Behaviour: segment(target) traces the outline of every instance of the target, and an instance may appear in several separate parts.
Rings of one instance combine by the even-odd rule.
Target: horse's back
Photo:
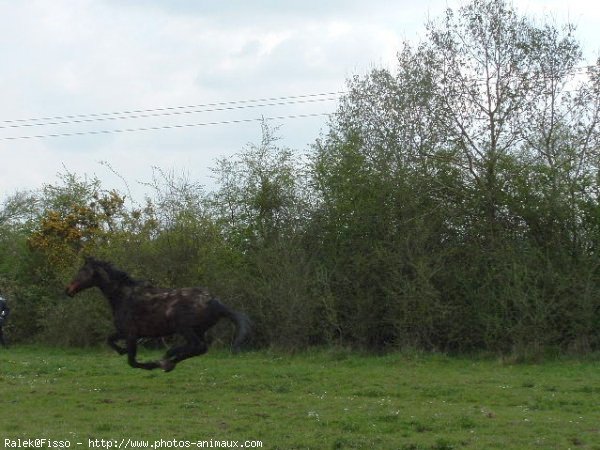
[[[213,325],[219,319],[219,314],[212,306],[216,300],[205,287],[191,287],[171,289],[152,287],[144,287],[136,292],[134,300],[136,321],[138,327],[148,333],[153,329],[157,332],[172,333],[184,327],[207,328]]]

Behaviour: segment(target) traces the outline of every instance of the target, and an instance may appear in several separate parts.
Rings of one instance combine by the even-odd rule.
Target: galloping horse
[[[204,335],[206,331],[224,317],[232,320],[237,330],[232,347],[235,352],[248,336],[250,329],[250,322],[246,315],[231,309],[214,298],[207,289],[200,287],[169,289],[155,287],[146,282],[138,281],[109,263],[89,257],[66,289],[66,294],[72,297],[80,291],[93,287],[98,287],[109,301],[112,311],[116,332],[108,337],[107,343],[120,354],[127,354],[129,366],[150,370],[161,367],[165,372],[173,370],[177,363],[185,359],[205,353],[208,348]],[[162,360],[142,363],[136,360],[138,338],[171,336],[179,333],[187,343],[169,349]],[[126,348],[119,346],[117,340],[126,340]]]

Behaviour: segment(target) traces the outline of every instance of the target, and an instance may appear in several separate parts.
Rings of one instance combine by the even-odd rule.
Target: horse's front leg
[[[128,362],[131,367],[135,368],[139,368],[143,369],[150,370],[157,368],[162,367],[160,363],[156,362],[141,363],[136,360],[137,350],[137,337],[133,336],[128,336],[126,342],[127,346]]]
[[[127,354],[128,353],[127,349],[122,347],[118,345],[116,341],[121,340],[126,338],[122,334],[118,332],[117,332],[112,334],[107,338],[107,344],[118,353],[121,355]]]

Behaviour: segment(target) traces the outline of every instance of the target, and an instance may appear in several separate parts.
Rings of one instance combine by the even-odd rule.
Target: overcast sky
[[[439,17],[448,6],[456,7],[461,3],[450,0],[373,0],[367,1],[325,0],[290,2],[271,0],[254,1],[128,0],[60,0],[0,1],[0,201],[18,190],[34,189],[57,181],[56,173],[66,170],[100,178],[105,188],[125,189],[124,184],[99,162],[106,161],[127,180],[134,194],[141,197],[145,189],[139,182],[150,181],[153,166],[182,173],[211,187],[210,169],[216,159],[241,151],[247,143],[260,141],[260,123],[251,120],[262,117],[282,117],[272,122],[280,126],[281,145],[304,152],[325,127],[326,113],[335,111],[335,96],[303,96],[343,91],[346,79],[375,67],[395,67],[395,55],[404,40],[418,42],[428,18]],[[572,22],[578,26],[578,36],[591,63],[599,52],[600,7],[596,0],[514,0],[518,11],[541,18],[551,15],[557,23]],[[173,127],[155,131],[83,134],[92,131],[116,130]],[[6,138],[74,133],[70,136],[21,139]],[[240,100],[281,99],[251,103],[232,103]],[[44,121],[20,121],[24,119],[62,117]],[[99,114],[128,111],[146,111],[103,116]],[[302,118],[282,118],[297,115],[316,115]],[[118,116],[147,116],[114,120]],[[288,103],[274,106],[257,106],[275,103]],[[206,105],[232,101],[227,105]]]

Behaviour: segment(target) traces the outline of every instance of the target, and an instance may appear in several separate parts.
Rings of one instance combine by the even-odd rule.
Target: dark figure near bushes
[[[3,347],[7,347],[4,337],[3,332],[3,327],[9,315],[10,310],[6,301],[1,295],[0,298],[0,343]]]
[[[208,349],[204,333],[224,317],[232,320],[236,328],[236,333],[232,347],[235,352],[248,336],[250,329],[248,318],[244,314],[235,311],[224,305],[211,295],[207,289],[200,287],[169,289],[155,287],[146,282],[136,281],[126,273],[115,268],[109,263],[89,257],[66,289],[66,293],[71,297],[83,290],[93,287],[98,287],[110,303],[117,332],[108,337],[107,343],[120,354],[127,354],[129,363],[132,367],[150,370],[160,368],[167,372],[173,370],[177,363],[185,359],[205,353]],[[186,344],[170,348],[162,360],[142,363],[136,360],[138,338],[171,336],[176,334],[183,336]],[[126,340],[126,349],[117,344],[118,340]]]

